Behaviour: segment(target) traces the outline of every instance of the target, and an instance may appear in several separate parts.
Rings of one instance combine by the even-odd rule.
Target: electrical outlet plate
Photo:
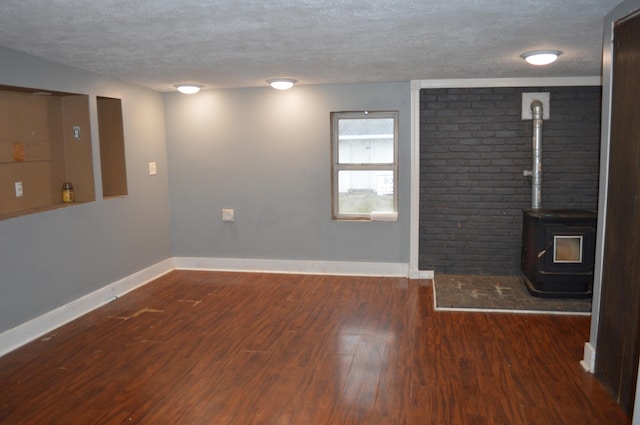
[[[234,210],[232,209],[222,209],[222,221],[229,222],[233,222],[234,220]]]
[[[157,173],[157,166],[156,162],[149,162],[148,167],[149,165],[149,175],[156,175]]]
[[[15,182],[15,196],[18,197],[22,197],[24,193],[23,192],[23,186],[22,182]]]

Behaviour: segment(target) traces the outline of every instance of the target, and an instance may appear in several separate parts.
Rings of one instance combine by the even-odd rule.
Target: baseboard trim
[[[314,261],[214,258],[173,257],[146,268],[77,299],[0,334],[0,357],[103,305],[129,292],[142,286],[175,269],[190,270],[230,271],[305,274],[409,277],[409,265],[404,263],[358,262]],[[421,273],[430,273],[419,271],[419,278],[426,278]]]
[[[586,342],[584,347],[584,351],[583,360],[579,361],[581,365],[585,371],[591,373],[595,373],[595,359],[596,355],[594,347],[589,343],[591,342]]]
[[[217,258],[173,257],[175,269],[184,270],[233,271],[297,274],[355,275],[362,276],[376,276],[409,277],[409,266],[405,263],[359,262],[319,261],[292,260],[257,259]]]
[[[416,277],[411,276],[412,279],[434,279],[434,271],[432,270],[419,270]]]
[[[174,269],[173,259],[167,259],[135,273],[75,300],[0,334],[0,356],[2,356],[95,309],[129,292],[150,282]]]

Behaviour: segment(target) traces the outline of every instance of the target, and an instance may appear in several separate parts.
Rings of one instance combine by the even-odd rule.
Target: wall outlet
[[[234,209],[222,209],[222,221],[227,222],[233,222],[234,220]]]
[[[149,162],[148,166],[149,168],[149,175],[156,175],[157,173],[157,166],[156,162]]]
[[[15,196],[18,197],[23,197],[23,186],[22,182],[15,182]]]

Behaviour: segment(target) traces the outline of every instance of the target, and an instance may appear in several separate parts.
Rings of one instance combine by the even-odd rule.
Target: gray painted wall
[[[259,259],[391,262],[409,263],[410,113],[410,83],[398,83],[315,86],[299,86],[287,91],[278,91],[267,87],[261,88],[205,91],[189,96],[173,93],[165,94],[167,145],[169,161],[172,255],[179,257],[242,258]],[[331,219],[331,178],[330,112],[351,110],[399,110],[399,222],[338,222]],[[221,208],[235,209],[235,221],[231,223],[221,221]]]
[[[5,331],[169,257],[170,250],[163,98],[161,94],[135,86],[104,79],[90,73],[37,59],[11,50],[0,48],[0,84],[90,94],[90,105],[96,197],[95,202],[0,221],[0,332]],[[129,196],[123,198],[102,200],[96,109],[96,95],[122,98]],[[159,173],[155,176],[148,176],[148,161],[157,161]]]

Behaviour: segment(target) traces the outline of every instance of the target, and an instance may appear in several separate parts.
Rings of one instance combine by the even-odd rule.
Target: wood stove
[[[523,214],[523,223],[521,261],[521,267],[525,276],[524,281],[529,292],[534,296],[544,298],[591,298],[592,292],[595,246],[596,214],[588,211],[576,210],[524,209]]]

